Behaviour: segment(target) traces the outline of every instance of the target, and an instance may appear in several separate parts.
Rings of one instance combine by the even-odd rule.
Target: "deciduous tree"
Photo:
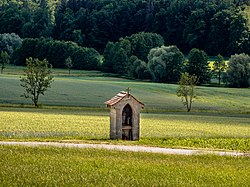
[[[25,88],[25,93],[21,96],[26,98],[30,98],[36,107],[40,106],[39,105],[38,103],[40,95],[44,95],[45,91],[47,91],[49,87],[50,88],[53,81],[52,73],[50,68],[48,68],[48,61],[45,59],[41,61],[37,59],[34,59],[30,57],[31,58],[26,59],[27,67],[24,71],[26,76],[21,78],[20,80],[21,82],[21,86]]]
[[[152,75],[153,81],[160,82],[177,82],[180,76],[182,69],[183,65],[184,57],[181,51],[175,46],[163,46],[155,48],[154,48],[150,50],[148,57],[148,66],[150,74]]]
[[[0,34],[0,51],[6,51],[9,55],[11,58],[14,51],[22,46],[22,41],[23,41],[17,34],[13,33],[9,34],[10,33],[3,33],[5,34]]]
[[[127,67],[128,72],[128,76],[132,78],[145,79],[150,79],[151,77],[151,76],[148,70],[147,65],[145,62],[139,59],[135,56],[131,56],[128,63],[128,69]]]
[[[208,57],[206,53],[202,50],[201,50],[194,48],[189,52],[188,59],[187,70],[186,70],[190,75],[194,75],[194,74],[199,78],[199,82],[202,83],[206,83],[210,81],[210,73],[208,64]]]
[[[230,87],[249,87],[250,71],[250,56],[246,54],[243,53],[241,54],[232,55],[230,59],[229,58],[228,68],[225,76],[224,79]]]
[[[221,83],[221,75],[224,70],[225,72],[226,66],[223,56],[219,54],[218,56],[217,54],[217,57],[213,65],[213,72],[214,72],[217,77],[218,75],[219,86]]]
[[[1,67],[1,74],[2,74],[4,69],[5,69],[7,64],[9,64],[9,58],[10,58],[7,52],[5,51],[4,53],[2,50],[1,55],[1,60],[0,58]]]
[[[73,63],[71,57],[69,56],[65,61],[65,66],[66,66],[68,70],[68,74],[70,75],[70,71],[73,66]]]
[[[183,105],[186,106],[187,110],[187,112],[190,112],[192,105],[193,102],[196,97],[195,91],[195,87],[198,81],[198,79],[196,75],[190,75],[186,72],[184,73],[182,73],[180,78],[178,90],[177,88],[177,96],[181,98]]]

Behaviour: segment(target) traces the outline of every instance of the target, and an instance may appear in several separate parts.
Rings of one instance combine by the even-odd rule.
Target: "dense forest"
[[[24,65],[27,57],[47,58],[54,67],[65,67],[64,61],[67,57],[71,56],[74,63],[74,68],[81,69],[98,69],[103,68],[104,71],[121,74],[128,74],[136,78],[148,78],[153,76],[149,72],[148,64],[150,60],[149,53],[152,48],[164,46],[175,46],[182,54],[187,55],[194,48],[204,51],[208,56],[215,56],[219,54],[228,57],[232,55],[241,53],[250,54],[250,0],[211,0],[207,1],[201,0],[1,0],[0,5],[0,39],[8,43],[7,49],[11,57],[11,62],[20,65]],[[136,72],[128,71],[129,68],[136,65]],[[0,42],[0,51],[7,47],[1,42]],[[171,47],[168,49],[162,48],[161,51],[167,50],[171,51]],[[14,33],[8,35],[5,33]],[[20,46],[16,45],[21,42]]]
[[[198,48],[204,50],[209,55],[216,55],[220,53],[225,56],[229,56],[232,54],[245,52],[249,54],[249,19],[248,21],[249,10],[247,5],[250,1],[220,0],[212,0],[208,1],[200,0],[121,0],[22,0],[2,0],[0,4],[0,33],[16,33],[22,38],[27,38],[50,37],[55,39],[76,42],[79,46],[92,47],[102,53],[108,41],[116,42],[122,37],[128,36],[140,32],[151,32],[159,34],[163,37],[166,45],[175,45],[186,54],[191,48]]]

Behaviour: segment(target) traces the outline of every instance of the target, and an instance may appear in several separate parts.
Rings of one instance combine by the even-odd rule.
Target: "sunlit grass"
[[[64,111],[58,110],[57,113],[53,113],[53,110],[47,111],[49,110],[30,109],[24,110],[21,112],[0,112],[2,121],[1,119],[0,126],[1,128],[0,133],[0,137],[13,138],[49,138],[53,139],[70,138],[74,138],[81,139],[79,138],[89,139],[94,138],[98,139],[103,138],[108,136],[108,116],[104,116],[94,112],[86,113],[83,112],[82,115],[73,112],[65,113]]]
[[[245,138],[250,137],[250,119],[247,115],[243,116],[234,116],[210,114],[189,114],[191,115],[185,114],[176,114],[172,113],[170,114],[142,114],[141,124],[145,125],[142,131],[143,137],[152,137],[152,135],[155,137],[180,137],[178,138],[187,137],[199,137],[197,138],[206,137],[238,137]]]
[[[191,114],[181,113],[174,113],[152,114],[143,113],[141,116],[141,139],[139,142],[109,141],[109,115],[108,111],[76,110],[49,109],[15,108],[1,108],[5,110],[0,112],[1,119],[0,124],[0,139],[5,140],[20,140],[25,141],[30,140],[49,141],[86,141],[94,143],[99,143],[104,141],[113,144],[135,144],[155,146],[166,147],[190,147],[201,148],[220,149],[250,151],[250,120],[249,115],[239,115],[241,114],[228,115],[224,114],[220,115],[216,114],[196,113]]]
[[[63,148],[41,147],[34,147],[34,148],[18,146],[0,146],[0,186],[183,186],[246,186],[250,183],[249,172],[250,159],[247,157],[222,157],[210,155],[211,156],[183,156],[145,153],[140,153],[87,149]]]

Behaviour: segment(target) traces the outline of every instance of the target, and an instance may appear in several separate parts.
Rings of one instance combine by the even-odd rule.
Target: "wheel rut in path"
[[[232,152],[226,151],[217,151],[199,150],[181,149],[163,148],[155,147],[135,146],[120,145],[100,144],[83,144],[69,143],[49,142],[12,142],[0,141],[0,145],[11,145],[32,146],[32,147],[39,146],[48,146],[59,147],[80,148],[90,148],[99,149],[116,150],[121,151],[140,152],[159,153],[166,154],[187,155],[197,155],[212,154],[222,156],[250,156],[250,153],[245,153],[233,151]]]

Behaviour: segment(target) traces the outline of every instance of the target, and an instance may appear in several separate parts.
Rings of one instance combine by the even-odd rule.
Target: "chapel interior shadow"
[[[122,139],[125,140],[133,140],[132,131],[132,121],[133,117],[132,119],[132,109],[130,105],[128,104],[123,108],[122,115]]]

